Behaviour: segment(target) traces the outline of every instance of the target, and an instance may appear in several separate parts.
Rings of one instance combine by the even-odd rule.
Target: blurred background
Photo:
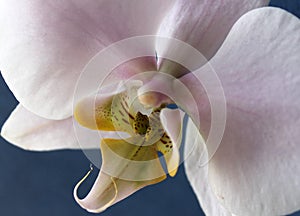
[[[7,216],[37,216],[41,215],[46,216],[83,216],[94,215],[87,212],[79,207],[74,200],[72,195],[74,186],[89,169],[90,162],[81,151],[64,151],[44,152],[40,153],[24,151],[8,143],[0,137],[0,215]],[[185,175],[183,166],[181,166],[178,173],[175,178],[169,178],[161,183],[147,187],[109,209],[100,215],[105,216],[115,216],[119,215],[130,216],[149,216],[178,215],[199,216],[204,215],[188,182]],[[18,103],[4,82],[0,76],[0,128]],[[300,17],[300,0],[272,0],[270,5],[282,8]],[[98,172],[94,171],[91,176],[80,188],[79,193],[81,198],[88,192]],[[300,216],[300,212],[293,214],[293,216]]]

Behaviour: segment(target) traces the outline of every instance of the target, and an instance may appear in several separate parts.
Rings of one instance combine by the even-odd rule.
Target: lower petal
[[[69,118],[62,120],[51,120],[43,118],[32,113],[26,109],[22,105],[18,105],[4,124],[1,131],[1,136],[9,142],[25,150],[38,151],[45,151],[65,149],[90,149],[99,148],[98,144],[99,132],[95,132],[73,124],[76,123],[73,118]],[[119,134],[112,132],[101,132],[101,137],[112,138],[119,138]]]
[[[212,216],[216,215],[221,216],[233,216],[226,208],[221,205],[218,205],[218,200],[209,183],[208,172],[208,165],[200,166],[206,161],[208,156],[207,153],[205,143],[199,131],[190,118],[187,124],[187,130],[185,144],[185,149],[184,153],[186,160],[184,164],[186,173],[189,178],[189,181],[194,190],[203,210],[207,216]],[[190,176],[195,176],[199,176],[193,178]]]
[[[74,132],[73,126],[73,122],[72,117],[64,120],[51,120],[45,119],[36,115],[25,109],[22,105],[18,105],[16,109],[12,113],[8,119],[3,126],[1,132],[1,136],[13,144],[26,150],[43,151],[58,149],[79,149],[80,147],[77,141],[76,136]]]

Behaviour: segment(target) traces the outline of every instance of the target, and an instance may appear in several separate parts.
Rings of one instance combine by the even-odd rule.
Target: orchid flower
[[[300,209],[300,168],[299,163],[300,149],[299,145],[300,113],[300,60],[300,23],[298,18],[282,10],[269,7],[259,8],[268,4],[268,0],[242,1],[175,0],[153,1],[117,0],[73,1],[11,0],[0,2],[0,62],[1,72],[9,87],[20,102],[2,128],[1,135],[11,143],[27,150],[42,151],[62,149],[96,148],[101,141],[102,166],[97,179],[88,195],[83,200],[77,197],[77,189],[89,173],[75,186],[74,195],[79,205],[91,212],[100,212],[145,186],[163,181],[167,174],[174,177],[180,162],[179,150],[182,140],[185,145],[185,170],[191,185],[206,215],[280,215],[290,213]],[[124,62],[110,71],[104,84],[98,92],[87,91],[76,101],[74,95],[78,82],[89,61],[98,53],[118,41],[140,35],[154,35],[170,39],[165,43],[157,42],[144,45],[155,55],[137,58]],[[223,139],[210,141],[209,136],[215,115],[211,103],[224,107],[217,86],[221,83],[226,99],[226,124],[223,130],[218,131]],[[173,46],[172,37],[185,42],[203,55],[210,62],[200,61],[188,68],[183,65],[190,60],[191,53]],[[80,124],[88,134],[93,130],[108,135],[95,143],[91,143],[88,135],[84,135],[84,140],[79,143],[72,122]],[[210,86],[215,87],[211,93],[201,81],[204,75],[211,74],[212,67],[220,82],[208,81]],[[157,152],[162,152],[168,169],[163,169]],[[183,111],[189,115],[184,137]],[[163,57],[171,54],[178,57],[178,63]],[[167,105],[174,103],[181,109],[170,110]],[[147,71],[158,72],[145,77]],[[107,75],[100,70],[99,77]],[[216,119],[222,123],[225,119]]]

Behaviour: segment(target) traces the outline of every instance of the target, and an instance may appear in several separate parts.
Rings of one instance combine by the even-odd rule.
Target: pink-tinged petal
[[[80,130],[80,134],[75,134],[73,126],[74,119],[70,118],[63,120],[51,120],[42,118],[26,110],[22,105],[18,105],[3,126],[1,132],[1,136],[11,143],[26,150],[41,151],[56,150],[60,149],[99,148],[99,135],[84,128]],[[109,133],[101,133],[102,137],[118,138],[117,134]],[[80,143],[78,143],[77,136],[80,136]]]
[[[150,106],[155,107],[159,106],[165,103],[174,103],[180,106],[183,110],[193,112],[197,122],[199,122],[198,116],[197,109],[190,109],[193,108],[197,108],[197,105],[193,95],[190,92],[189,86],[187,85],[179,79],[174,78],[173,76],[166,73],[159,72],[159,73],[156,72],[149,82],[145,83],[138,91],[139,100],[146,106]],[[182,66],[179,68],[183,68]],[[190,114],[192,113],[187,113]]]
[[[71,116],[72,110],[72,101],[76,82],[83,68],[92,57],[102,49],[113,42],[133,36],[149,34],[155,34],[163,17],[174,2],[170,0],[161,1],[157,0],[152,1],[138,0],[101,0],[85,1],[77,0],[71,1],[65,0],[61,1],[27,0],[0,1],[0,24],[1,28],[0,45],[0,63],[1,71],[6,82],[17,98],[28,110],[46,118],[61,119]]]
[[[300,75],[299,71],[300,65],[300,22],[298,18],[282,10],[273,8],[256,9],[245,15],[236,23],[222,46],[210,63],[218,75],[223,85],[227,101],[227,119],[225,132],[220,147],[209,163],[209,182],[218,202],[214,203],[216,208],[222,205],[235,215],[285,215],[300,209],[300,192],[299,188],[300,176],[300,148],[299,144],[300,136]],[[202,179],[201,167],[193,167],[200,163],[196,152],[192,152],[192,158],[186,161],[188,169],[187,173],[194,189],[199,196],[204,188],[199,179]],[[210,109],[203,106],[200,110],[202,133],[206,138],[210,123]],[[205,68],[196,72],[185,76],[185,83],[190,84],[200,73],[205,73]],[[196,98],[202,90],[191,84],[190,88]],[[211,204],[206,201],[200,202],[205,210]]]
[[[214,55],[221,45],[234,23],[244,14],[250,10],[267,5],[270,0],[258,0],[252,1],[246,0],[242,0],[237,3],[235,0],[217,0],[213,1],[209,0],[177,0],[173,7],[165,17],[160,26],[158,33],[158,36],[175,38],[184,41],[200,51],[208,60]],[[172,49],[173,43],[158,43],[156,48],[159,56],[163,56]],[[182,54],[182,50],[177,50],[178,55]],[[188,53],[182,55],[183,58],[188,56]]]

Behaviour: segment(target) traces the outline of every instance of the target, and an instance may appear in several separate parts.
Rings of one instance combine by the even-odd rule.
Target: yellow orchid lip
[[[181,141],[181,127],[178,133],[178,137],[170,136],[162,125],[160,116],[162,110],[166,108],[166,104],[162,104],[158,107],[153,107],[149,110],[145,110],[139,100],[137,93],[139,86],[136,82],[129,82],[124,90],[115,94],[98,95],[95,97],[88,97],[79,102],[75,109],[74,117],[81,125],[90,129],[97,130],[121,132],[125,132],[129,134],[130,138],[106,138],[101,140],[100,146],[102,157],[102,164],[99,176],[102,178],[101,183],[97,182],[97,195],[92,195],[101,199],[100,206],[94,209],[89,209],[86,199],[87,200],[93,199],[89,195],[82,200],[77,197],[77,189],[87,177],[91,171],[77,184],[74,190],[74,195],[77,202],[82,206],[92,212],[97,212],[102,211],[124,197],[133,192],[147,185],[158,183],[166,178],[166,171],[171,177],[175,176],[179,165],[179,144]],[[162,153],[166,162],[167,167],[167,171],[164,170],[158,156],[158,152]],[[104,198],[106,191],[111,191],[109,197]],[[124,184],[127,188],[122,188]]]
[[[136,96],[138,87],[134,85],[130,87],[128,91],[124,91],[115,95],[102,95],[94,99],[90,98],[85,99],[76,106],[74,117],[81,125],[91,129],[94,129],[108,131],[119,131],[128,133],[133,138],[122,140],[104,139],[103,142],[110,146],[113,152],[117,152],[122,155],[128,154],[124,148],[125,153],[121,153],[122,145],[135,145],[139,147],[138,150],[147,146],[152,146],[154,156],[158,151],[164,154],[171,152],[173,147],[173,143],[169,136],[165,132],[163,127],[160,122],[160,111],[167,106],[164,104],[157,108],[153,108],[151,113],[148,115],[143,114],[139,111],[134,111],[137,109],[133,107],[134,103],[139,102]],[[117,148],[112,145],[115,141],[124,143],[117,147]],[[136,160],[133,158],[125,158],[131,160]],[[93,104],[93,110],[89,107]],[[132,95],[128,93],[133,92]],[[136,151],[135,154],[139,154]]]

